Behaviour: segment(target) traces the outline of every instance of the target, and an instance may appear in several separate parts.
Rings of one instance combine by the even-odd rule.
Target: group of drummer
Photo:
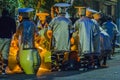
[[[113,47],[112,45],[115,41],[114,38],[119,32],[115,23],[114,24],[111,17],[111,20],[109,15],[106,20],[101,26],[99,22],[101,18],[102,17],[100,12],[94,10],[86,7],[74,7],[78,9],[78,13],[77,14],[79,17],[80,18],[73,23],[71,19],[67,17],[66,16],[67,9],[71,6],[70,5],[65,3],[58,3],[53,6],[56,7],[56,11],[55,9],[57,15],[58,16],[54,17],[48,25],[47,30],[47,36],[49,36],[50,46],[51,47],[50,50],[59,51],[76,51],[79,59],[80,56],[87,55],[93,55],[91,54],[97,55],[98,59],[98,66],[107,67],[106,63],[107,57],[111,58],[110,57],[113,51]],[[100,61],[103,60],[103,62]],[[46,16],[48,16],[47,14]],[[114,42],[113,41],[114,39]]]
[[[20,20],[19,24],[17,28],[17,31],[14,36],[13,41],[15,40],[18,41],[17,45],[19,48],[19,55],[20,65],[23,69],[26,74],[31,74],[37,72],[41,62],[41,67],[48,67],[45,63],[44,61],[49,62],[51,62],[51,51],[63,51],[67,52],[72,51],[76,51],[77,55],[77,60],[80,61],[80,57],[83,56],[93,55],[93,54],[98,56],[99,62],[98,66],[106,66],[106,62],[108,54],[112,52],[112,45],[110,37],[110,35],[105,31],[106,27],[102,28],[99,23],[101,16],[100,12],[98,12],[92,9],[85,7],[74,7],[78,9],[78,11],[79,19],[74,22],[74,25],[71,19],[67,17],[66,16],[67,9],[72,5],[65,3],[58,3],[54,5],[55,8],[56,16],[53,16],[52,20],[48,23],[46,19],[46,16],[50,16],[48,15],[50,14],[41,12],[36,14],[37,15],[39,20],[36,27],[35,23],[30,20],[29,19],[28,13],[34,10],[31,8],[21,8],[18,10],[20,14],[19,18]],[[114,32],[118,32],[116,25],[114,29]],[[101,60],[103,60],[103,61],[101,64]],[[9,52],[12,53],[12,50]],[[40,52],[40,57],[38,57],[39,55]],[[102,26],[105,26],[105,22],[104,25]]]

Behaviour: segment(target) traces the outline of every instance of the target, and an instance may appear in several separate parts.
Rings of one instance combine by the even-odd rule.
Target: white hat
[[[90,8],[87,8],[86,11],[86,16],[92,18],[93,14],[98,13],[97,11]]]
[[[57,3],[53,6],[60,7],[70,7],[71,5],[67,3]]]
[[[85,9],[88,10],[88,11],[93,13],[97,13],[99,12],[95,10],[90,8]]]
[[[59,11],[59,13],[61,13],[65,14],[68,7],[72,6],[71,5],[67,3],[57,3],[53,6],[56,7],[58,7]]]

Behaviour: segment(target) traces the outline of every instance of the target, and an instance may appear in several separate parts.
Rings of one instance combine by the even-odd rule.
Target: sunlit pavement
[[[120,73],[120,49],[117,49],[117,52],[119,51],[119,53],[117,53],[112,57],[112,60],[108,60],[108,65],[109,67],[107,68],[97,69],[86,71],[67,71],[55,72],[51,72],[46,70],[40,71],[42,70],[39,70],[37,75],[25,75],[24,73],[20,74],[11,74],[4,76],[0,75],[0,80],[120,80],[120,75],[119,77]]]

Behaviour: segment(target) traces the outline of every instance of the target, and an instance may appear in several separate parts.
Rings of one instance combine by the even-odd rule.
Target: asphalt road
[[[108,63],[109,67],[107,68],[96,69],[87,71],[69,71],[53,72],[43,72],[36,75],[32,75],[18,74],[10,74],[6,76],[4,76],[0,75],[0,80],[120,80],[120,53],[116,53],[114,56],[113,58],[112,56],[112,60],[108,60]]]

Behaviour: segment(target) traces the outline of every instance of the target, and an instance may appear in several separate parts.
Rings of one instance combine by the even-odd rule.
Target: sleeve
[[[39,35],[39,31],[37,26],[33,21],[34,30],[35,36],[38,36]]]
[[[74,31],[74,26],[73,26],[71,21],[70,20],[69,26],[68,24],[70,31],[71,35]]]
[[[16,36],[18,36],[22,34],[23,25],[24,24],[20,23],[17,28],[16,32]]]
[[[101,27],[102,27],[102,29],[106,31],[107,30],[105,24],[106,26],[106,22],[104,22]]]
[[[93,29],[94,33],[94,36],[99,36],[100,34],[100,29],[98,25],[94,24],[93,23],[94,27],[94,31]]]
[[[78,21],[76,21],[74,25],[75,26],[73,26],[75,31],[78,31],[79,29],[78,24],[79,26]]]
[[[48,30],[52,30],[55,23],[55,19],[57,18],[51,19],[53,20],[49,23],[48,27]]]
[[[116,24],[114,24],[115,28],[114,29],[115,34],[119,34],[120,33],[118,29]]]

